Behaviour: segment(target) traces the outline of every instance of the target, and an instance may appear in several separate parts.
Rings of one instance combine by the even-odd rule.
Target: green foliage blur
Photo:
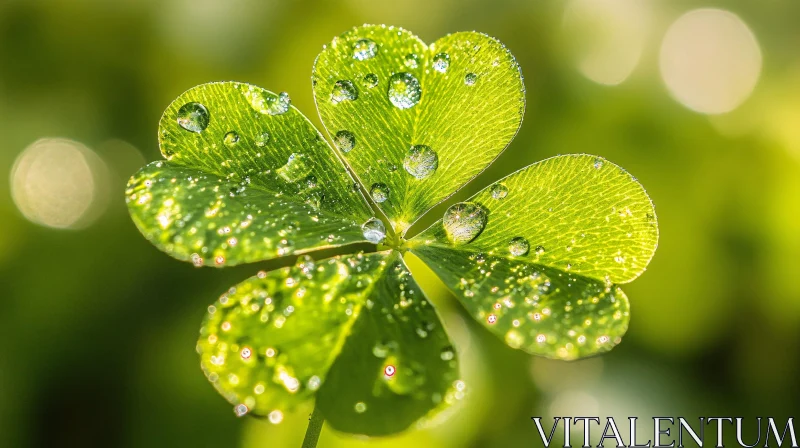
[[[314,106],[310,78],[312,63],[324,44],[353,25],[383,23],[405,27],[430,42],[450,32],[478,29],[504,42],[521,64],[527,90],[527,111],[520,133],[496,163],[455,198],[464,198],[511,171],[555,154],[585,152],[600,155],[628,169],[642,182],[655,203],[661,231],[660,248],[645,274],[625,289],[631,301],[631,326],[621,345],[607,355],[574,363],[548,362],[511,349],[474,323],[445,288],[415,262],[423,287],[440,309],[460,353],[468,395],[440,425],[386,439],[356,440],[323,429],[321,447],[378,446],[541,446],[531,416],[574,415],[627,416],[788,416],[798,408],[800,361],[800,55],[800,1],[646,1],[644,16],[628,17],[626,2],[612,19],[637,23],[630,38],[610,40],[612,49],[639,42],[638,56],[620,84],[608,86],[584,59],[610,31],[626,28],[593,11],[586,15],[593,26],[576,26],[569,16],[584,0],[311,1],[213,0],[5,0],[0,6],[0,337],[0,447],[245,447],[300,446],[309,409],[301,409],[278,425],[251,418],[239,418],[202,376],[194,346],[206,307],[230,286],[261,270],[281,264],[273,262],[219,270],[179,262],[158,251],[139,234],[128,215],[123,196],[126,179],[146,162],[160,158],[155,136],[161,112],[184,90],[208,81],[235,80],[290,93],[293,103],[322,129]],[[709,115],[692,110],[671,90],[660,54],[669,26],[687,11],[709,7],[734,12],[755,36],[761,56],[757,84],[738,107],[727,113]],[[15,161],[30,144],[44,137],[69,139],[100,158],[88,210],[94,219],[65,229],[34,223],[13,191],[22,170]],[[46,173],[60,173],[71,165],[54,163]],[[718,51],[738,58],[741,46]],[[427,223],[442,215],[438,206]],[[618,67],[630,59],[611,58]],[[716,85],[727,86],[724,71]],[[715,76],[711,68],[695,76]],[[48,207],[68,207],[69,199]]]

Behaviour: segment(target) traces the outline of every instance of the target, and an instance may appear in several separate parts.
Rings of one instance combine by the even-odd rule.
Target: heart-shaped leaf
[[[628,302],[623,292],[612,284],[629,282],[642,273],[656,250],[658,231],[653,205],[641,185],[627,172],[603,159],[586,155],[571,155],[551,158],[522,169],[478,193],[466,202],[455,204],[446,211],[443,218],[408,243],[410,250],[428,264],[462,300],[473,315],[493,332],[504,338],[509,345],[543,356],[571,359],[609,350],[627,330]]]
[[[497,40],[476,32],[455,33],[428,45],[406,30],[388,26],[366,25],[344,33],[323,50],[313,67],[314,92],[321,119],[343,156],[400,234],[427,210],[450,195],[490,164],[512,139],[519,128],[524,110],[524,88],[519,67],[511,53]]]
[[[285,94],[278,95],[248,84],[225,82],[200,85],[182,94],[167,108],[160,122],[159,140],[162,152],[168,160],[151,163],[132,177],[126,193],[131,216],[143,234],[157,246],[174,257],[201,265],[233,265],[366,240],[360,227],[371,215],[371,211],[343,165],[316,129],[289,101]]]
[[[309,257],[301,258],[296,266],[258,275],[232,288],[210,307],[198,344],[202,367],[208,378],[239,414],[252,413],[278,422],[286,411],[317,394],[317,405],[331,426],[342,431],[372,435],[388,434],[399,431],[453,399],[458,376],[456,355],[437,315],[412,277],[397,252],[382,252],[365,255],[350,255],[314,262]]]

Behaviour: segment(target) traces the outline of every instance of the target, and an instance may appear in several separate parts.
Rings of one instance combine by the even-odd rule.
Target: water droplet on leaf
[[[378,48],[377,44],[371,39],[364,38],[356,41],[353,45],[353,58],[359,61],[367,60],[372,58],[377,55]]]
[[[476,238],[484,229],[488,220],[486,212],[482,207],[476,204],[467,202],[463,202],[452,205],[444,214],[442,223],[446,234],[450,241],[457,245],[468,243]]]
[[[263,132],[255,137],[254,141],[257,147],[264,147],[268,143],[270,138],[270,134],[267,132]]]
[[[376,244],[382,243],[386,236],[386,230],[384,225],[382,221],[378,219],[373,217],[368,220],[361,226],[363,235],[367,241]]]
[[[378,85],[379,79],[377,75],[372,73],[368,73],[370,74],[366,74],[363,78],[363,83],[364,87],[370,88],[370,89],[375,87]]]
[[[404,63],[406,67],[411,68],[417,68],[419,64],[419,57],[415,54],[411,53],[411,54],[406,55]]]
[[[436,71],[441,73],[445,73],[449,67],[450,61],[450,56],[446,53],[439,53],[433,57],[433,67]]]
[[[333,85],[331,96],[331,100],[333,104],[337,104],[343,101],[352,101],[358,99],[358,91],[351,81],[347,80],[339,80]]]
[[[349,152],[354,148],[356,143],[354,135],[350,132],[346,130],[340,130],[335,134],[334,142],[339,150],[345,153]]]
[[[420,101],[421,95],[421,88],[418,80],[412,74],[405,72],[400,72],[393,75],[389,78],[388,97],[393,105],[401,109],[407,109],[412,107]]]
[[[408,151],[404,159],[403,165],[406,171],[417,179],[424,179],[433,175],[438,167],[438,154],[426,145],[413,145]]]
[[[227,147],[231,148],[235,146],[240,140],[240,136],[234,131],[230,131],[223,136],[223,142]]]
[[[365,403],[363,402],[357,402],[354,407],[355,411],[358,413],[362,413],[366,411],[367,407]]]
[[[474,85],[477,81],[478,77],[475,73],[469,73],[465,75],[464,82],[466,85],[470,86]]]
[[[500,183],[496,183],[491,188],[491,194],[493,198],[499,200],[503,199],[507,196],[508,192],[508,188],[504,185]]]
[[[289,182],[295,182],[308,176],[310,172],[310,168],[307,164],[305,154],[293,153],[289,157],[286,164],[276,170],[277,174],[285,180]]]
[[[378,203],[383,203],[388,199],[390,190],[386,184],[382,183],[375,183],[371,186],[370,193],[373,200]]]
[[[185,103],[178,111],[177,118],[177,123],[184,129],[191,132],[199,133],[208,127],[210,117],[209,113],[204,105],[196,102]]]
[[[511,239],[508,246],[509,253],[514,256],[522,256],[526,255],[529,251],[530,246],[528,241],[522,237],[516,237]]]

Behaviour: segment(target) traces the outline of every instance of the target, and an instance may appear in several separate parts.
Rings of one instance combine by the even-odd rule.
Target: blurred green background
[[[469,394],[440,425],[379,440],[357,440],[324,430],[320,446],[541,446],[531,416],[569,415],[630,416],[787,416],[798,409],[800,359],[800,147],[800,1],[515,0],[293,1],[229,0],[3,0],[0,7],[0,298],[0,445],[12,447],[239,447],[300,446],[308,410],[300,410],[277,425],[250,418],[239,419],[202,376],[194,346],[205,308],[225,289],[273,262],[223,270],[196,269],[160,253],[139,234],[127,214],[123,193],[126,179],[145,162],[160,158],[155,133],[162,110],[180,93],[199,83],[231,79],[290,93],[294,104],[319,125],[310,85],[311,64],[324,43],[356,24],[383,23],[405,27],[429,42],[454,31],[478,30],[501,39],[520,61],[527,89],[527,113],[518,137],[488,171],[455,197],[463,198],[510,171],[555,154],[586,152],[604,156],[638,176],[656,204],[661,230],[660,247],[646,274],[625,288],[633,306],[630,328],[622,344],[606,356],[573,363],[548,362],[510,349],[473,323],[435,279],[423,280],[423,286],[441,308],[460,353]]]

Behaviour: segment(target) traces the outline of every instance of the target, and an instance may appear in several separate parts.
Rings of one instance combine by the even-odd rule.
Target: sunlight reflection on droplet
[[[45,138],[37,141],[26,148],[17,158],[10,174],[12,195],[15,205],[28,220],[44,226],[56,228],[78,228],[88,226],[105,206],[104,201],[100,201],[107,182],[107,174],[104,162],[92,151],[81,143],[66,139],[54,138]]]
[[[599,84],[618,85],[628,78],[638,64],[644,47],[651,16],[649,2],[641,0],[573,0],[567,5],[564,16],[564,29],[576,47],[578,70],[587,78]]]
[[[684,14],[670,26],[662,42],[660,54],[660,73],[673,97],[685,106],[700,113],[719,114],[733,110],[748,98],[757,84],[761,69],[762,61],[761,51],[754,35],[744,22],[732,12],[716,9],[697,9]]]

